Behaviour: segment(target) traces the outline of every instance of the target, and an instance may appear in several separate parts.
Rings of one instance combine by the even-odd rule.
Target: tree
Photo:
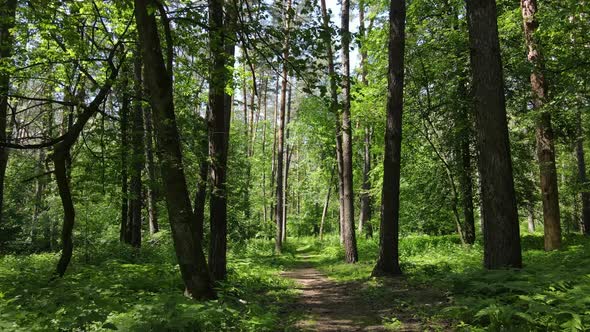
[[[405,0],[391,0],[389,12],[388,83],[387,106],[387,119],[385,137],[385,146],[383,166],[382,210],[380,226],[379,256],[372,274],[376,276],[389,276],[398,275],[402,273],[399,263],[399,251],[398,247],[399,237],[399,206],[401,154],[404,75],[405,28],[406,10]]]
[[[143,96],[142,67],[142,60],[138,51],[136,51],[133,58],[134,65],[133,104],[131,120],[131,170],[129,200],[129,212],[127,232],[129,233],[127,242],[136,248],[141,246],[141,236],[142,214],[143,201],[142,192],[142,173],[144,166],[144,126],[142,100]]]
[[[210,52],[212,60],[210,67],[208,121],[211,193],[210,200],[210,221],[211,235],[209,257],[209,261],[213,277],[217,280],[224,280],[227,272],[226,262],[227,240],[227,207],[226,172],[229,135],[229,126],[231,107],[231,97],[224,92],[230,76],[225,66],[233,55],[235,43],[230,32],[233,27],[235,13],[234,8],[226,7],[224,21],[224,0],[209,0],[209,30]]]
[[[276,196],[275,217],[276,227],[275,252],[280,254],[282,250],[284,215],[284,197],[285,193],[284,182],[285,154],[285,132],[288,83],[288,63],[290,47],[290,41],[289,34],[291,22],[291,0],[287,0],[284,15],[284,38],[282,52],[283,63],[282,64],[281,82],[280,103],[280,107],[278,117],[277,144],[276,181]]]
[[[534,110],[539,113],[536,125],[536,136],[537,154],[540,172],[540,184],[543,207],[545,251],[559,249],[561,245],[561,228],[556,167],[555,162],[555,152],[553,132],[551,121],[551,113],[545,109],[548,97],[547,90],[547,83],[544,72],[545,68],[544,61],[536,39],[535,34],[538,24],[536,17],[537,11],[537,0],[520,0],[525,38],[528,53],[527,57],[532,67],[530,79],[533,98],[532,102]]]
[[[352,146],[352,132],[350,116],[350,45],[351,35],[349,29],[349,24],[350,4],[349,0],[342,0],[341,28],[343,73],[342,80],[342,94],[343,92],[341,119],[342,149],[343,211],[342,231],[344,235],[345,259],[348,263],[354,263],[358,261],[358,257],[354,221],[353,161]]]
[[[135,0],[135,15],[142,56],[145,67],[145,80],[149,89],[153,120],[154,120],[158,155],[164,186],[164,190],[175,250],[187,295],[196,299],[214,298],[215,294],[209,269],[202,249],[202,245],[197,236],[195,219],[190,202],[182,160],[180,141],[174,109],[172,78],[172,49],[169,26],[161,3],[153,0]],[[163,56],[157,24],[154,11],[147,8],[158,8],[163,18],[164,30],[167,35],[167,52],[168,58],[166,63]]]
[[[484,235],[484,266],[489,269],[494,269],[510,267],[517,268],[521,267],[522,263],[519,228],[509,143],[505,104],[504,87],[497,23],[497,13],[495,0],[467,1],[467,13],[471,54],[471,65],[473,78],[479,155],[479,168],[481,179],[482,211]]]
[[[12,30],[15,24],[15,20],[17,0],[4,0],[0,5],[0,97],[0,141],[5,142],[9,136],[6,132],[12,130],[7,126],[8,112],[8,96],[10,88],[10,72],[9,67],[13,49],[13,41]],[[3,221],[4,186],[6,170],[8,162],[8,148],[4,146],[0,146],[0,225]]]

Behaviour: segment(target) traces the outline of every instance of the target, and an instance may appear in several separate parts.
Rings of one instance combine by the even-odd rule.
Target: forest
[[[590,0],[571,0],[0,0],[0,331],[590,331],[590,190],[585,157],[590,148]]]

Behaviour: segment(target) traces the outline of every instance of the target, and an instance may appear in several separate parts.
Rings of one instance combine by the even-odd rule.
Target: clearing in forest
[[[287,309],[290,313],[301,317],[291,329],[301,331],[408,331],[447,330],[451,328],[443,322],[426,319],[445,306],[447,301],[443,294],[431,288],[418,288],[410,286],[404,277],[385,279],[369,279],[365,281],[339,282],[330,279],[315,267],[311,255],[300,255],[297,263],[290,269],[281,274],[295,281],[301,294],[297,302]]]

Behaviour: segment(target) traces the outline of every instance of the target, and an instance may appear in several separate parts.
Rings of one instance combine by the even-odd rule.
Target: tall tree
[[[148,213],[149,230],[152,235],[158,232],[159,228],[157,204],[157,192],[158,194],[157,185],[156,166],[154,158],[154,150],[153,127],[151,109],[149,106],[143,109],[145,128],[144,142],[145,144],[145,158],[147,174],[148,178],[146,192],[146,197]],[[146,97],[148,94],[147,89],[143,89],[146,91]]]
[[[8,97],[10,86],[10,72],[8,69],[13,50],[13,41],[12,30],[15,25],[15,19],[17,0],[4,0],[0,2],[0,95],[0,142],[6,142],[8,137],[7,132],[11,130],[7,127],[8,121]],[[4,146],[0,146],[0,225],[3,221],[4,186],[6,170],[8,162],[8,148]]]
[[[358,256],[354,223],[353,159],[352,148],[352,132],[350,116],[350,46],[351,34],[349,30],[350,18],[350,0],[342,0],[341,5],[342,12],[341,17],[342,57],[343,70],[342,83],[342,94],[343,92],[341,117],[342,122],[341,126],[342,142],[342,167],[343,189],[343,227],[345,254],[345,260],[349,263],[354,263],[358,261]]]
[[[555,163],[555,152],[553,132],[551,121],[551,113],[544,108],[547,102],[547,82],[544,74],[545,68],[544,61],[535,35],[538,25],[536,17],[537,11],[537,0],[520,0],[525,38],[528,53],[527,58],[533,68],[530,77],[533,109],[537,112],[536,135],[537,155],[540,172],[540,184],[543,207],[544,227],[544,240],[545,250],[553,250],[561,248],[561,232],[559,202],[558,196],[557,173]]]
[[[163,17],[164,31],[168,35],[166,39],[170,43],[169,27],[162,4],[154,0],[135,0],[135,15],[145,69],[145,80],[150,92],[150,98],[154,121],[158,154],[164,187],[166,202],[176,254],[185,286],[187,295],[193,298],[211,298],[215,296],[211,277],[202,247],[196,233],[196,224],[189,196],[182,160],[181,147],[174,109],[172,77],[172,45],[167,43],[167,62],[164,60],[156,18],[153,8],[158,8]]]
[[[370,124],[365,124],[364,133],[363,170],[363,177],[361,199],[360,214],[359,218],[358,231],[361,232],[365,229],[367,237],[372,237],[372,226],[370,222],[372,217],[372,201],[369,192],[371,188],[369,173],[371,169],[371,150],[372,132],[373,130]],[[365,1],[361,0],[359,3],[359,33],[363,43],[367,37],[367,33],[365,25]],[[360,51],[361,59],[361,81],[364,86],[368,86],[368,81],[367,77],[368,73],[367,64],[367,50],[361,43],[361,47]]]
[[[128,132],[129,121],[130,95],[128,91],[129,87],[127,75],[129,74],[128,65],[124,65],[123,71],[125,74],[121,80],[120,93],[120,123],[121,143],[120,147],[121,165],[121,206],[120,241],[122,242],[129,243],[128,230],[129,192],[128,187],[129,182],[128,169],[129,139],[129,130]]]
[[[142,173],[144,166],[144,125],[142,101],[143,97],[142,66],[142,60],[138,50],[134,55],[134,83],[133,104],[131,120],[131,165],[129,201],[129,212],[128,225],[127,229],[129,234],[128,243],[135,247],[140,247],[141,243],[142,207],[143,207],[142,190]]]
[[[489,269],[512,267],[517,268],[522,266],[521,250],[518,217],[516,203],[506,114],[503,75],[498,34],[496,0],[467,1],[467,13],[471,54],[471,63],[476,111],[477,135],[479,154],[479,168],[481,179],[481,191],[484,239],[484,266]]]
[[[578,181],[581,188],[580,198],[582,203],[582,218],[581,223],[583,234],[590,235],[590,193],[587,188],[587,180],[584,147],[584,133],[582,125],[581,111],[577,111],[576,125],[577,129],[576,152],[578,171]]]
[[[210,67],[208,121],[211,192],[210,201],[210,223],[211,235],[209,257],[209,261],[214,280],[224,280],[227,273],[226,253],[227,249],[227,207],[226,172],[229,135],[229,125],[232,100],[230,95],[225,93],[225,88],[229,79],[229,75],[226,65],[231,64],[229,60],[233,57],[235,46],[235,36],[230,35],[235,21],[236,9],[230,6],[225,6],[225,20],[224,17],[224,0],[209,0],[209,28],[210,52],[212,60]]]
[[[290,38],[291,10],[292,0],[286,0],[286,6],[284,10],[284,37],[282,53],[283,62],[282,65],[280,101],[280,107],[278,117],[277,144],[276,193],[276,203],[275,212],[276,230],[275,249],[276,253],[281,253],[282,249],[283,231],[284,217],[283,213],[284,205],[284,198],[285,192],[283,175],[285,166],[285,134],[286,116],[288,81],[288,62],[290,51]]]
[[[405,25],[406,11],[406,5],[405,0],[392,0],[390,4],[389,17],[389,56],[388,79],[387,110],[387,117],[385,137],[385,148],[383,166],[382,212],[380,226],[380,248],[378,260],[373,272],[374,276],[385,276],[398,275],[402,273],[399,263],[399,204],[400,182],[402,124],[404,77]]]

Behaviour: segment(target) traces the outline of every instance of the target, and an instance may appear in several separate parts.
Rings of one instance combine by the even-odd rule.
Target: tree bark
[[[130,243],[130,238],[128,230],[129,198],[129,188],[128,190],[129,179],[128,172],[129,174],[128,158],[130,149],[129,148],[129,119],[130,97],[128,92],[129,86],[127,76],[130,74],[126,65],[123,70],[124,74],[120,97],[121,98],[120,117],[121,146],[120,150],[121,164],[121,211],[120,236],[120,241],[126,243]]]
[[[0,7],[1,18],[0,27],[0,62],[8,64],[12,55],[13,49],[13,41],[12,30],[15,24],[15,19],[17,0],[5,0]],[[8,95],[10,87],[10,71],[4,68],[0,70],[0,142],[6,142],[8,138],[7,132],[9,129],[7,125],[8,113]],[[3,221],[4,184],[9,154],[8,148],[4,146],[0,146],[0,225]]]
[[[365,127],[364,143],[363,166],[363,178],[361,198],[361,203],[358,230],[359,233],[365,230],[367,238],[372,238],[372,227],[371,223],[372,213],[372,201],[369,192],[371,188],[369,173],[371,169],[371,151],[372,129],[370,124],[366,124]],[[360,49],[361,61],[361,82],[366,88],[368,85],[368,81],[367,77],[368,73],[367,64],[367,51],[362,44]],[[365,25],[365,0],[359,0],[359,33],[364,41],[367,36]]]
[[[207,263],[202,249],[202,245],[197,238],[195,218],[191,206],[182,160],[180,139],[174,111],[172,77],[172,68],[167,68],[163,57],[156,19],[153,11],[148,12],[148,7],[157,8],[157,3],[152,0],[135,0],[135,14],[140,40],[142,55],[146,69],[145,79],[150,92],[150,96],[157,139],[157,148],[164,185],[164,190],[175,249],[187,295],[195,299],[213,298],[215,294]],[[167,52],[170,56],[172,45],[168,44],[169,51]],[[168,63],[172,63],[172,59],[168,59]]]
[[[328,209],[333,183],[334,173],[334,169],[332,169],[330,180],[328,187],[328,191],[327,191],[322,212],[321,223],[320,222],[319,237],[320,241],[324,240],[323,239],[325,221]]]
[[[288,181],[293,147],[286,143],[286,152],[285,150],[286,160],[284,169],[283,180],[283,189],[284,193],[283,198],[283,208],[282,215],[283,213],[282,230],[282,243],[286,242],[287,234],[287,227],[288,205],[287,203],[288,199]],[[288,126],[290,122],[291,114],[291,92],[292,90],[290,85],[288,91],[288,96],[285,128],[285,142],[288,142],[290,132]]]
[[[590,193],[587,188],[587,180],[585,159],[584,146],[584,134],[581,117],[581,111],[578,111],[577,118],[577,129],[578,137],[576,143],[576,152],[578,171],[578,181],[581,188],[580,193],[580,197],[582,204],[582,218],[581,227],[583,234],[590,235]]]
[[[342,44],[342,56],[343,66],[342,89],[343,96],[342,105],[342,157],[343,189],[343,209],[344,215],[343,222],[345,254],[345,260],[349,263],[354,263],[358,261],[358,257],[354,221],[353,161],[352,144],[352,132],[350,116],[350,45],[351,35],[349,29],[350,0],[342,0],[341,28]]]
[[[530,78],[533,98],[532,102],[534,111],[538,112],[539,117],[536,124],[536,136],[537,154],[540,171],[540,184],[543,207],[545,250],[549,251],[561,248],[561,230],[556,167],[555,162],[555,151],[551,115],[548,111],[543,109],[547,101],[547,82],[544,75],[545,68],[543,58],[534,35],[538,25],[536,18],[537,8],[536,0],[520,0],[526,45],[528,52],[527,57],[532,67]]]
[[[286,8],[284,12],[284,19],[285,23],[284,30],[285,38],[283,42],[283,46],[282,55],[283,59],[279,117],[278,121],[277,142],[276,195],[276,205],[275,212],[276,228],[275,251],[278,255],[282,252],[283,226],[284,221],[283,216],[284,201],[283,199],[285,194],[283,176],[285,160],[284,156],[285,144],[285,130],[286,112],[288,81],[288,60],[290,52],[290,24],[291,16],[290,12],[292,3],[291,0],[286,0]]]
[[[518,268],[522,266],[519,226],[514,187],[505,104],[504,88],[497,22],[497,13],[495,0],[467,1],[467,11],[471,52],[471,62],[476,110],[477,135],[479,154],[479,168],[481,176],[482,209],[484,237],[484,266],[489,269],[495,269],[511,267]]]
[[[145,157],[148,180],[146,194],[147,192],[147,197],[148,218],[150,234],[153,235],[159,231],[157,200],[158,187],[157,183],[156,168],[154,157],[153,127],[151,110],[149,106],[146,106],[143,111],[144,115],[145,131],[144,141],[145,143]]]
[[[129,207],[128,228],[130,235],[128,243],[137,248],[141,247],[142,205],[142,181],[141,177],[144,166],[144,134],[143,111],[142,103],[143,95],[142,68],[142,60],[138,50],[134,56],[134,83],[133,114],[131,118],[131,168],[129,200]]]
[[[389,43],[388,93],[387,98],[387,117],[385,137],[384,168],[382,198],[382,211],[380,227],[380,249],[378,261],[373,271],[373,276],[390,276],[402,274],[399,262],[398,244],[399,240],[399,215],[400,171],[403,100],[404,76],[405,23],[406,9],[405,0],[392,0],[390,4],[389,19],[390,24]]]

